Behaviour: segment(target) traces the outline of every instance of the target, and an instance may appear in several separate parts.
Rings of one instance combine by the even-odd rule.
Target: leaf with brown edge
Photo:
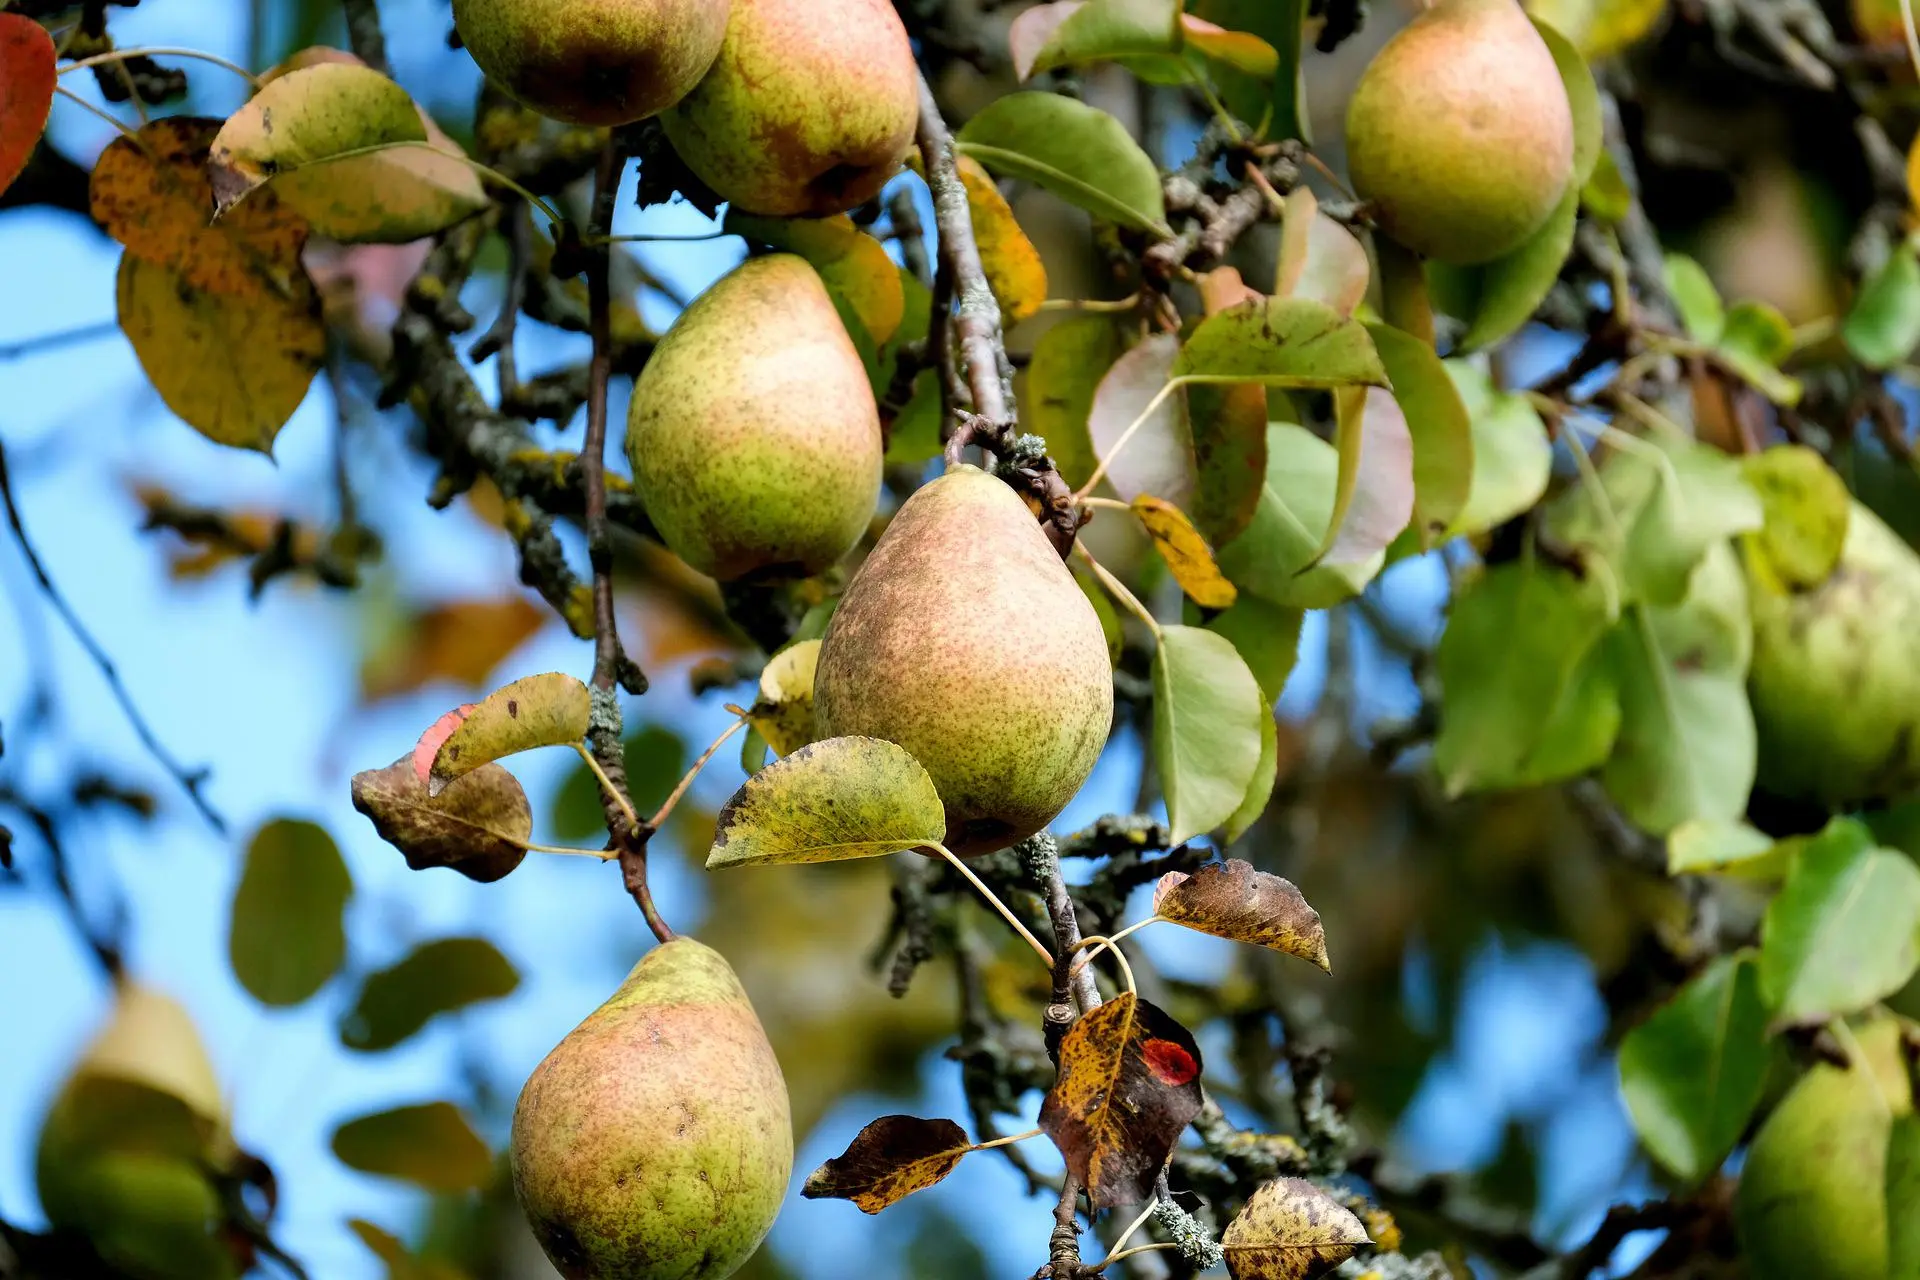
[[[591,697],[584,683],[565,673],[546,673],[516,680],[471,707],[434,753],[428,779],[429,794],[437,796],[457,777],[504,756],[544,746],[574,745],[585,739],[591,715]]]
[[[794,643],[773,656],[762,671],[759,696],[747,714],[747,719],[777,756],[789,755],[814,740],[813,707],[813,683],[821,642],[815,639]]]
[[[1095,1210],[1146,1200],[1180,1136],[1202,1107],[1200,1050],[1189,1032],[1165,1012],[1128,991],[1086,1013],[1065,1033],[1059,1045],[1057,1076],[1043,1103],[1038,1123],[1062,1154],[1071,1173],[1085,1187]]]
[[[410,869],[448,867],[477,882],[490,883],[505,877],[523,861],[532,828],[530,807],[522,787],[512,774],[497,764],[484,765],[454,781],[437,796],[430,795],[409,754],[383,769],[362,771],[353,777],[350,787],[353,806],[372,821],[381,837],[403,853]]]
[[[1223,1234],[1221,1242],[1231,1280],[1310,1280],[1346,1260],[1371,1242],[1362,1221],[1326,1192],[1301,1178],[1282,1178],[1260,1186]]]
[[[1185,593],[1203,608],[1218,610],[1230,607],[1237,599],[1237,590],[1220,571],[1205,540],[1184,513],[1175,505],[1142,493],[1134,498],[1131,507]]]
[[[0,192],[4,192],[23,171],[46,126],[57,81],[55,46],[44,26],[18,13],[0,13]]]
[[[850,1200],[865,1213],[876,1214],[910,1194],[930,1187],[947,1177],[973,1146],[961,1126],[948,1119],[925,1119],[907,1115],[889,1115],[878,1118],[863,1128],[843,1154],[825,1162],[808,1177],[800,1193],[807,1198],[837,1198]]]
[[[116,138],[98,157],[90,181],[90,211],[106,232],[140,259],[172,270],[194,288],[218,294],[294,297],[302,285],[311,293],[299,256],[309,234],[306,222],[269,192],[214,222],[214,191],[206,167],[210,145],[222,126],[219,120],[171,116],[142,126],[134,136]]]
[[[966,189],[972,223],[988,284],[1001,308],[1006,325],[1013,326],[1035,314],[1047,297],[1048,277],[1042,258],[1015,218],[1013,210],[986,169],[968,156],[957,157],[957,170]]]
[[[1155,885],[1153,906],[1156,916],[1209,935],[1266,947],[1302,958],[1331,973],[1320,917],[1289,880],[1258,870],[1245,860],[1233,859],[1201,866],[1191,874],[1170,871]]]

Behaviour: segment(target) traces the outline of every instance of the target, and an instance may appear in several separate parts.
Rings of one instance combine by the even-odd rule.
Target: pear
[[[817,729],[822,737],[858,735],[888,739],[907,749],[927,769],[946,807],[947,845],[958,854],[989,852],[1044,829],[1084,784],[1106,741],[1112,720],[1112,675],[1105,636],[1095,611],[1023,500],[1006,484],[975,467],[961,464],[909,497],[856,575],[831,619],[819,653],[814,690]]]
[[[534,1234],[554,1265],[568,1280],[721,1280],[746,1263],[771,1226],[787,1190],[793,1161],[789,1099],[778,1061],[735,973],[719,952],[684,936],[659,946],[638,962],[619,989],[548,1054],[522,1089],[513,1120],[510,1151],[514,1188]]]
[[[1749,1150],[1736,1195],[1735,1220],[1754,1280],[1890,1280],[1887,1180],[1890,1138],[1896,1121],[1912,1113],[1912,1091],[1897,1019],[1884,1017],[1860,1026],[1854,1034],[1859,1050],[1848,1069],[1821,1063],[1807,1072],[1769,1116]]]
[[[670,141],[685,164],[720,197],[746,212],[774,216],[822,216],[842,212],[871,199],[897,170],[914,137],[918,114],[917,70],[907,34],[890,0],[734,0],[722,52],[704,80],[661,120]]]
[[[1546,221],[1566,192],[1573,177],[1573,120],[1563,81],[1543,40],[1515,0],[1441,0],[1415,18],[1382,48],[1362,75],[1349,102],[1347,121],[1348,167],[1356,192],[1371,205],[1376,224],[1393,239],[1425,256],[1460,265],[1488,262],[1517,248]]]
[[[551,118],[573,124],[599,126],[623,125],[658,113],[683,98],[708,71],[721,47],[728,23],[729,0],[453,0],[454,25],[470,54],[491,81],[517,101]]]
[[[1746,549],[1755,642],[1748,686],[1759,738],[1758,780],[1764,789],[1785,797],[1815,800],[1835,809],[1898,796],[1920,786],[1920,557],[1865,506],[1853,502],[1838,566],[1823,582],[1804,592],[1790,591],[1756,547]]]
[[[637,381],[631,403],[627,444],[638,494],[665,544],[693,567],[726,582],[746,576],[807,576],[833,565],[860,537],[874,512],[881,479],[883,448],[876,403],[863,366],[819,276],[803,258],[778,254],[750,260],[713,285],[687,308],[653,352]]]
[[[232,1167],[235,1156],[217,1079],[188,1014],[177,1002],[157,991],[123,979],[117,988],[111,1015],[62,1086],[42,1126],[37,1143],[35,1177],[42,1208],[53,1226],[86,1235],[96,1251],[122,1273],[153,1280],[212,1280],[237,1274],[236,1261],[219,1234],[225,1214],[212,1175]]]

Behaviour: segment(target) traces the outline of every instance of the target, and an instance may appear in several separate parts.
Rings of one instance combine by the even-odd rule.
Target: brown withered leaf
[[[1043,1103],[1039,1125],[1061,1152],[1069,1170],[1087,1190],[1094,1210],[1138,1203],[1148,1196],[1180,1135],[1202,1107],[1200,1050],[1190,1033],[1163,1011],[1128,991],[1088,1012],[1061,1038],[1057,1076]]]
[[[1231,859],[1203,866],[1191,874],[1170,871],[1157,882],[1152,903],[1157,916],[1203,933],[1266,947],[1305,959],[1330,972],[1323,927],[1318,914],[1289,880],[1258,870],[1242,859]]]
[[[1206,541],[1181,509],[1152,495],[1142,494],[1133,499],[1132,508],[1185,593],[1203,608],[1218,610],[1232,606],[1237,598],[1237,589],[1221,572]]]
[[[438,794],[457,777],[504,756],[545,746],[573,745],[582,741],[588,731],[592,700],[585,684],[565,673],[544,673],[515,680],[477,703],[450,714],[461,717],[433,754],[427,781],[430,794]],[[436,732],[448,720],[444,716],[429,733]]]
[[[962,1127],[948,1119],[925,1119],[907,1115],[885,1115],[866,1125],[841,1156],[828,1160],[808,1177],[801,1191],[805,1198],[838,1198],[850,1200],[864,1212],[874,1215],[906,1196],[936,1184],[950,1174],[972,1145]]]
[[[1352,1256],[1371,1241],[1359,1219],[1320,1188],[1302,1179],[1284,1178],[1260,1186],[1223,1234],[1221,1243],[1232,1280],[1311,1280]]]
[[[515,869],[525,856],[524,842],[531,838],[532,823],[529,803],[519,782],[504,767],[490,763],[456,780],[437,796],[431,796],[409,753],[385,768],[360,772],[351,781],[352,803],[372,821],[382,838],[400,850],[413,870],[447,866],[482,884],[497,881]]]

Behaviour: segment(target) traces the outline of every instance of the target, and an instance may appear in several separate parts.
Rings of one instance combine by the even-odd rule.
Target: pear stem
[[[1054,955],[1028,929],[994,892],[955,854],[940,843],[934,842],[930,847],[952,864],[960,873],[1030,946],[1051,971],[1054,964]]]
[[[733,735],[747,725],[747,719],[741,718],[736,720],[707,747],[690,768],[646,825],[656,831],[664,822],[695,779],[718,751]]]

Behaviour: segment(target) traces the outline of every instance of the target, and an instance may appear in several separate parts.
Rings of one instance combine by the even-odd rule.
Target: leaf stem
[[[1028,929],[995,893],[955,854],[940,843],[934,842],[929,846],[955,867],[961,874],[1010,925],[1021,938],[1035,951],[1050,970],[1054,964],[1054,955]]]
[[[727,740],[747,725],[748,721],[744,717],[736,720],[705,749],[648,822],[647,827],[657,830],[667,818],[695,779]]]
[[[1091,569],[1101,583],[1116,599],[1144,622],[1153,634],[1157,643],[1162,637],[1161,626],[1151,613],[1126,586],[1104,568],[1086,548],[1083,543],[1075,542],[1075,552]]]
[[[1111,463],[1131,441],[1135,435],[1172,392],[1184,385],[1184,379],[1178,377],[1169,380],[1149,402],[1139,415],[1123,432],[1106,455],[1100,461],[1087,481],[1074,495],[1074,501],[1079,502],[1094,489],[1105,476]]]
[[[1137,310],[1141,304],[1141,295],[1137,292],[1129,297],[1116,300],[1059,298],[1045,300],[1039,304],[1038,312],[1073,311],[1088,313],[1121,314]]]
[[[110,50],[72,63],[60,69],[59,75],[64,76],[70,72],[138,57],[181,57],[199,60],[228,70],[240,76],[257,88],[260,80],[244,67],[219,56],[187,47],[153,46]]]
[[[1112,1253],[1090,1269],[1097,1272],[1104,1269],[1125,1258],[1153,1251],[1160,1251],[1180,1248],[1180,1244],[1173,1242],[1157,1242],[1137,1246],[1117,1252]]]
[[[597,780],[604,796],[617,806],[630,826],[638,826],[638,817],[630,802],[590,751],[581,743],[573,743],[573,748],[580,756]]]
[[[1092,945],[1094,949],[1085,956],[1077,960],[1070,972],[1069,977],[1077,975],[1082,969],[1096,960],[1103,951],[1111,949],[1118,955],[1117,945],[1120,941],[1152,924],[1163,922],[1165,918],[1157,915],[1152,915],[1108,936],[1096,935],[1082,939],[1075,950]]]
[[[584,243],[598,245],[608,245],[620,243],[688,243],[712,241],[739,235],[740,233],[722,230],[695,234],[627,234],[600,236],[585,238]]]
[[[1001,1137],[984,1142],[974,1144],[967,1148],[969,1152],[980,1151],[1014,1144],[1040,1136],[1044,1131],[1037,1128],[1025,1132]]]
[[[1130,964],[1116,944],[1121,935],[1106,936],[1093,935],[1082,939],[1080,946],[1095,945],[1095,950],[1078,962],[1070,972],[1070,976],[1077,974],[1084,966],[1092,961],[1102,950],[1110,950],[1121,967],[1129,992],[1138,993]],[[1151,918],[1143,923],[1153,923]]]
[[[140,142],[137,131],[109,113],[64,87],[56,84],[56,92],[112,126],[124,136],[136,142]]]
[[[1093,1269],[1102,1270],[1119,1256],[1123,1256],[1122,1251],[1127,1243],[1151,1217],[1159,1202],[1158,1196],[1149,1198],[1146,1208],[1121,1232],[1110,1247],[1108,1257]]]
[[[566,846],[554,846],[528,841],[517,840],[497,832],[487,831],[486,833],[518,845],[529,852],[553,855],[589,857],[602,862],[610,861],[617,855],[612,851],[605,849],[591,849]]]

